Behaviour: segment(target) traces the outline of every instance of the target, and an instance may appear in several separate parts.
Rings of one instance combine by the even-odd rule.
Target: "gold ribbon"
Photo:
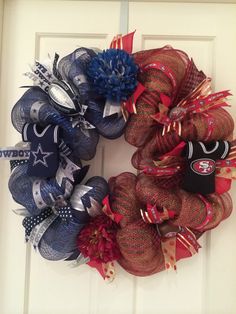
[[[167,269],[167,270],[172,268],[173,269],[176,271],[177,267],[176,266],[176,237],[170,237],[172,238],[168,238],[162,239],[161,244],[162,250],[164,257],[165,265],[165,269]]]
[[[115,278],[116,273],[115,270],[114,262],[106,262],[108,263],[103,263],[102,265],[105,278],[104,279],[109,283],[111,283]]]

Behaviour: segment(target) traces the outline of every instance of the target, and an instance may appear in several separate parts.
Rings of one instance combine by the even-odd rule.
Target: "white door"
[[[202,248],[196,257],[178,262],[177,274],[164,272],[147,278],[137,278],[124,272],[121,268],[117,266],[117,277],[113,283],[107,285],[95,271],[83,266],[76,268],[69,268],[65,262],[50,262],[45,260],[24,244],[21,219],[10,211],[18,206],[13,202],[7,189],[7,182],[9,175],[8,163],[0,164],[2,180],[0,194],[1,203],[0,218],[0,314],[81,314],[94,313],[98,314],[123,313],[147,314],[151,313],[170,314],[184,313],[193,314],[236,314],[236,303],[234,295],[236,290],[236,217],[235,213],[215,230],[201,239]],[[42,59],[49,53],[57,52],[62,56],[81,46],[107,48],[113,36],[121,31],[131,31],[137,28],[134,50],[141,50],[170,44],[187,52],[208,75],[213,77],[216,90],[230,89],[236,95],[235,79],[236,67],[235,59],[236,51],[236,4],[221,4],[138,2],[114,1],[66,1],[6,0],[4,9],[0,104],[0,146],[14,145],[19,139],[10,122],[10,110],[22,93],[18,87],[29,82],[22,75],[27,69],[28,63],[32,63],[35,57]],[[92,162],[90,175],[103,175],[107,178],[123,171],[134,171],[129,163],[133,150],[122,138],[114,141],[102,140],[99,146],[96,157]],[[231,111],[235,117],[236,111],[233,107]],[[231,195],[236,194],[233,188]]]

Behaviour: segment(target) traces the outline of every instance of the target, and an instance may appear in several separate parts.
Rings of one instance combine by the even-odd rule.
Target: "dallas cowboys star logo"
[[[48,167],[48,165],[46,159],[47,158],[54,153],[52,152],[44,152],[42,148],[41,144],[39,144],[37,150],[38,151],[32,151],[32,153],[34,157],[34,161],[33,166],[38,165],[36,164],[41,164],[46,167]]]
[[[52,78],[52,74],[51,73],[47,73],[47,78],[50,80]]]

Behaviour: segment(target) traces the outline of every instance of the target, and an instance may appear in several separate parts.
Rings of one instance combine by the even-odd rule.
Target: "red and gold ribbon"
[[[135,31],[133,32],[132,32],[122,36],[122,34],[116,35],[113,39],[110,45],[110,48],[116,49],[120,49],[124,50],[128,53],[131,54],[133,49],[133,39]]]
[[[100,274],[103,278],[105,280],[110,283],[111,282],[114,280],[116,274],[115,269],[115,265],[113,261],[111,262],[103,263],[99,263],[95,261],[89,261],[87,264],[91,267],[96,269]]]
[[[175,212],[167,209],[164,206],[163,211],[158,211],[156,205],[147,204],[147,210],[140,209],[141,216],[144,221],[144,222],[154,224],[160,224],[166,220],[168,220],[175,217]]]
[[[123,103],[123,108],[129,112],[130,113],[137,113],[136,108],[136,104],[137,100],[141,95],[144,92],[145,88],[141,83],[138,83],[136,88],[134,92],[128,100]]]
[[[174,236],[170,237],[162,237],[161,240],[161,245],[165,263],[165,268],[168,269],[172,268],[176,271],[176,260],[182,258],[191,256],[197,253],[200,247],[201,247],[197,241],[196,237],[193,232],[189,229],[184,227],[181,227],[179,232],[178,233],[174,233]]]
[[[104,279],[108,282],[110,283],[111,282],[115,279],[115,275],[116,275],[115,269],[114,262],[110,262],[106,263],[103,263],[102,266],[103,271],[104,275]]]
[[[118,224],[122,219],[123,217],[121,214],[113,212],[110,206],[109,200],[109,196],[107,195],[103,200],[102,202],[103,206],[102,210],[104,213],[105,214],[115,222]]]
[[[159,112],[151,117],[164,126],[162,134],[164,135],[169,132],[174,131],[181,135],[181,122],[187,114],[202,113],[207,117],[207,124],[209,125],[206,136],[206,140],[211,136],[213,129],[213,120],[211,116],[208,112],[213,109],[223,107],[229,106],[225,101],[226,98],[232,94],[227,90],[222,91],[211,94],[211,79],[207,78],[202,82],[188,95],[182,100],[169,112],[168,108],[170,105],[169,100],[169,96],[163,97],[160,93],[161,102],[159,105]],[[174,109],[179,114],[171,114]],[[152,68],[152,65],[149,65],[149,68]]]
[[[205,206],[206,211],[206,215],[205,219],[199,226],[195,227],[195,229],[202,232],[209,222],[211,222],[211,221],[213,217],[213,209],[211,204],[207,201],[205,197],[204,197],[200,194],[198,194],[198,197],[201,199]]]
[[[171,237],[173,238],[163,238],[161,242],[161,245],[165,263],[165,266],[166,270],[171,269],[171,268],[175,270],[177,269],[176,264],[176,237]]]
[[[201,247],[199,243],[198,243],[195,235],[190,229],[186,227],[182,227],[180,232],[177,235],[177,241],[183,245],[187,251],[188,252],[192,255],[196,254]],[[177,246],[178,248],[178,245]]]

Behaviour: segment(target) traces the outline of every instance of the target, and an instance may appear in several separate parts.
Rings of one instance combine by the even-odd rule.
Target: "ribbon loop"
[[[159,224],[163,223],[163,221],[168,220],[171,218],[173,218],[175,214],[173,211],[169,210],[164,207],[162,212],[157,210],[157,209],[156,205],[147,204],[147,210],[140,209],[140,211],[142,218],[146,223]]]
[[[131,54],[133,49],[133,39],[135,32],[136,31],[129,33],[123,36],[120,34],[114,37],[110,45],[110,48],[117,49],[122,49],[126,51],[127,53]]]
[[[121,214],[113,212],[110,206],[109,198],[108,194],[103,200],[102,202],[103,206],[102,211],[115,222],[118,224],[122,219],[123,217]]]

